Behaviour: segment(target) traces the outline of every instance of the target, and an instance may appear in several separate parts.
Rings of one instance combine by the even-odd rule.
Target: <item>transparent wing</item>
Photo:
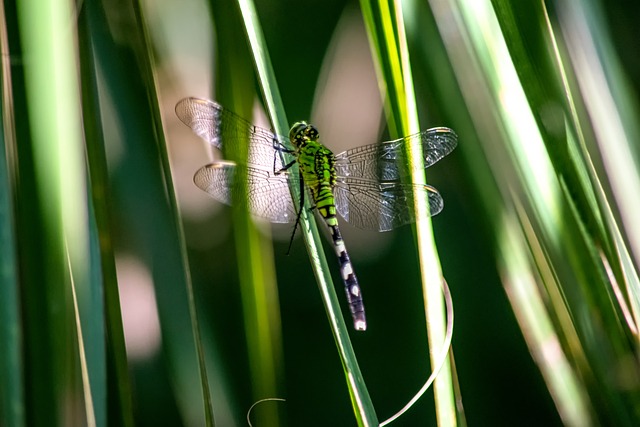
[[[360,228],[381,231],[388,231],[403,225],[415,222],[414,202],[415,197],[428,198],[431,216],[438,214],[443,209],[443,202],[442,198],[436,189],[428,185],[404,184],[398,182],[388,183],[380,183],[354,178],[344,178],[335,185],[334,190],[337,211],[347,222]]]
[[[336,172],[339,177],[361,178],[376,181],[394,181],[406,176],[405,168],[409,165],[405,154],[408,147],[414,145],[421,145],[426,169],[451,152],[457,145],[457,135],[453,130],[443,127],[438,127],[392,141],[362,146],[340,153],[336,156]]]
[[[247,198],[243,199],[242,183],[236,179],[237,167],[234,162],[216,162],[200,168],[194,175],[194,184],[217,200],[228,205],[239,204],[255,215],[276,223],[287,223],[295,221],[297,213],[290,194],[288,181],[292,180],[298,183],[298,178],[288,173],[283,173],[275,175],[267,170],[248,168],[247,173]]]
[[[223,147],[229,148],[237,152],[239,148],[249,145],[247,164],[260,168],[273,171],[275,162],[275,170],[283,169],[279,149],[290,146],[288,138],[277,135],[263,128],[254,125],[232,112],[224,108],[215,102],[209,100],[194,98],[185,98],[176,104],[175,111],[180,120],[192,129],[195,134],[219,149]]]

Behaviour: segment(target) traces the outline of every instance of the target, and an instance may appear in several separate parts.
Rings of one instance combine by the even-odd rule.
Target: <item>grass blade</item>
[[[639,286],[637,272],[640,268],[640,229],[637,225],[636,214],[639,208],[637,198],[628,196],[640,190],[640,164],[638,160],[639,152],[636,142],[640,135],[636,119],[638,112],[636,101],[628,92],[629,79],[622,71],[621,64],[613,54],[613,45],[601,16],[603,12],[596,2],[588,2],[583,5],[569,5],[559,8],[560,26],[565,39],[566,47],[584,107],[588,115],[590,129],[594,134],[598,154],[593,156],[603,165],[591,173],[592,180],[598,184],[600,205],[607,224],[606,237],[610,237],[616,247],[608,256],[617,258],[618,253],[622,260],[613,263],[619,282],[629,282],[630,301],[633,306],[637,324]],[[574,109],[573,124],[579,133],[581,146],[586,152],[588,145],[580,128],[581,123]],[[572,88],[564,81],[569,103],[573,103]],[[626,275],[620,270],[633,263],[633,268],[626,268]]]
[[[401,7],[395,2],[382,0],[377,2],[363,1],[361,3],[372,49],[377,60],[378,71],[392,138],[397,138],[419,132],[415,97]],[[424,200],[416,199],[416,217],[422,219],[416,223],[416,235],[423,287],[427,330],[430,344],[429,349],[432,366],[440,366],[442,349],[446,328],[445,308],[441,292],[442,275],[429,218],[428,209]],[[434,384],[437,417],[439,425],[456,425],[454,398],[450,365],[448,359],[443,366]],[[412,152],[408,154],[410,160],[412,181],[425,184],[423,157],[421,152]]]
[[[610,97],[602,83],[595,86],[601,95],[585,102],[584,87],[575,88],[576,77],[610,67],[598,62],[598,55],[587,55],[594,63],[575,62],[585,46],[569,46],[556,29],[557,16],[545,9],[545,3],[467,2],[454,5],[431,1],[437,19],[448,36],[445,42],[476,130],[495,185],[478,186],[493,228],[500,237],[497,241],[502,279],[532,354],[537,361],[563,422],[573,425],[616,422],[632,425],[635,419],[633,399],[607,379],[610,368],[636,353],[629,340],[637,329],[628,316],[626,291],[633,295],[637,278],[625,242],[629,237],[611,213],[615,211],[607,200],[615,200],[606,190],[607,173],[600,169],[594,136],[602,145],[605,135],[593,131],[602,117],[596,107],[587,117],[584,111]],[[582,5],[561,6],[567,23],[580,18]],[[612,144],[607,133],[607,149],[617,150],[625,146],[624,137]],[[579,26],[602,35],[601,21]],[[636,181],[634,167],[617,170],[629,175],[628,183]],[[577,44],[588,43],[592,35],[584,33],[572,41]],[[609,124],[624,123],[624,113],[608,119]],[[483,167],[481,158],[468,158],[478,170]],[[637,378],[637,367],[628,367],[627,374]],[[633,125],[625,130],[633,135]],[[608,112],[617,115],[615,107]]]
[[[259,231],[250,212],[242,207],[247,204],[235,202],[232,207],[233,224],[243,309],[244,324],[252,382],[253,399],[263,399],[281,395],[277,385],[282,381],[283,365],[282,332],[281,327],[273,249],[270,238],[263,231]],[[255,80],[255,74],[240,15],[239,9],[214,2],[213,7],[217,43],[216,56],[216,100],[243,117],[250,118],[256,98],[255,85],[246,84]],[[247,169],[243,166],[247,161],[237,161],[248,157],[248,140],[247,145],[236,150],[223,146],[225,159],[236,161],[236,177],[239,182],[246,182]],[[281,425],[280,405],[269,404],[261,407],[256,416],[256,424],[261,425]]]
[[[109,209],[109,200],[113,200],[109,181],[104,130],[102,125],[98,87],[98,72],[94,47],[99,33],[95,29],[105,25],[95,3],[84,6],[79,16],[79,54],[82,83],[83,126],[85,134],[92,212],[92,229],[96,230],[95,236],[104,236],[96,241],[92,238],[92,264],[100,264],[101,276],[91,279],[96,283],[102,283],[104,295],[104,304],[107,339],[106,353],[108,398],[106,398],[109,423],[115,423],[117,418],[119,424],[125,426],[134,426],[131,382],[125,344],[116,271],[113,242],[108,236],[114,234],[113,219]]]
[[[321,292],[344,369],[355,415],[359,425],[377,425],[378,421],[371,401],[358,366],[356,357],[348,337],[348,331],[341,314],[339,304],[331,278],[318,231],[313,216],[308,214],[309,210],[304,209],[301,216],[301,228],[316,278]],[[254,6],[250,0],[239,0],[240,7],[257,71],[258,77],[263,93],[268,113],[277,134],[288,135],[288,124],[273,71]],[[292,187],[292,195],[295,200],[299,200],[298,189]]]
[[[22,377],[23,368],[22,327],[19,310],[19,291],[16,231],[14,198],[15,136],[11,114],[12,100],[10,94],[10,67],[9,57],[4,55],[0,68],[2,85],[1,89],[0,112],[0,242],[0,280],[2,284],[0,291],[0,349],[0,379],[0,425],[13,426],[25,426],[25,417],[24,383]],[[0,44],[3,52],[9,52],[8,46],[4,8],[3,3],[0,7],[0,21],[2,25],[0,32]]]
[[[73,28],[68,20],[75,14],[67,2],[49,1],[32,8],[27,4],[21,4],[18,13],[21,34],[28,65],[25,69],[26,93],[30,123],[32,164],[22,163],[20,173],[28,183],[31,179],[32,192],[21,193],[23,208],[33,209],[39,203],[42,210],[32,214],[33,224],[22,224],[30,229],[35,224],[42,234],[35,241],[48,242],[41,249],[25,247],[23,269],[33,268],[34,263],[43,266],[40,278],[26,276],[25,293],[29,302],[39,301],[40,306],[32,304],[27,305],[29,362],[34,380],[28,389],[34,422],[50,423],[54,420],[67,424],[105,425],[106,421],[105,395],[104,325],[102,317],[101,283],[90,280],[99,274],[99,266],[89,262],[90,242],[94,230],[89,229],[89,210],[86,199],[87,188],[80,109],[79,86]],[[77,290],[77,305],[73,305],[72,282]],[[38,201],[32,204],[26,198],[35,197]]]
[[[183,227],[180,212],[178,208],[171,173],[167,149],[159,106],[157,101],[156,86],[153,69],[154,63],[140,4],[134,3],[134,16],[140,30],[143,46],[139,47],[148,55],[140,62],[149,97],[148,105],[156,150],[158,165],[162,183],[167,196],[167,219],[172,229],[167,237],[171,240],[171,252],[177,252],[177,263],[175,271],[180,271],[185,289],[189,326],[191,330],[194,349],[197,360],[197,368],[202,398],[205,425],[210,427],[215,425],[210,391],[204,352],[190,272]],[[174,363],[180,363],[177,359]]]
[[[107,147],[112,152],[119,141],[127,154],[116,161],[117,168],[110,165],[113,199],[112,206],[117,207],[118,233],[114,239],[120,250],[125,251],[149,268],[154,287],[165,355],[168,361],[169,378],[176,390],[174,395],[186,425],[214,425],[203,353],[185,249],[181,222],[176,205],[156,92],[153,58],[147,37],[144,18],[137,2],[130,3],[119,16],[131,33],[120,41],[118,31],[107,24],[112,10],[108,2],[91,4],[94,53],[100,68],[100,107],[113,124],[104,128]],[[109,293],[110,315],[116,315],[115,289]],[[127,403],[121,401],[122,408],[126,411]],[[120,363],[114,356],[112,363]],[[200,387],[193,387],[194,381]]]

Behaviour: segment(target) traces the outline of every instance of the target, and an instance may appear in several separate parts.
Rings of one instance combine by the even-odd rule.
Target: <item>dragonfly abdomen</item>
[[[329,226],[337,225],[335,199],[330,185],[326,182],[311,189],[314,204],[319,213],[325,220]]]
[[[359,284],[339,229],[336,214],[335,200],[329,182],[325,181],[311,190],[316,208],[325,221],[331,232],[334,248],[339,260],[341,277],[344,283],[348,303],[356,330],[366,330],[366,321],[363,301]]]
[[[363,301],[359,284],[355,274],[348,254],[345,245],[338,227],[336,219],[334,215],[333,221],[327,220],[331,233],[334,246],[340,265],[340,271],[345,287],[347,299],[354,323],[355,330],[366,330],[366,320]]]

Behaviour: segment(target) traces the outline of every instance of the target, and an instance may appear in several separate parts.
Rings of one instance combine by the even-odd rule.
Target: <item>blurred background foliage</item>
[[[298,237],[286,257],[291,227],[245,221],[192,185],[193,172],[216,157],[173,113],[176,102],[187,96],[216,99],[257,124],[271,128],[260,108],[259,90],[246,51],[245,33],[234,2],[189,0],[46,2],[4,2],[2,13],[2,123],[0,159],[0,425],[190,425],[205,425],[212,408],[217,426],[245,425],[248,408],[259,399],[282,396],[287,401],[262,403],[251,412],[254,425],[355,425],[344,375],[304,246]],[[442,268],[453,295],[456,317],[453,344],[455,364],[466,422],[471,425],[637,425],[640,418],[638,346],[640,231],[639,127],[640,61],[638,54],[640,3],[631,1],[427,1],[402,2],[422,127],[449,126],[459,134],[459,149],[428,170],[428,181],[442,193],[446,208],[432,221]],[[357,1],[255,1],[288,118],[311,120],[321,129],[325,143],[335,152],[388,137],[373,62]],[[410,226],[383,235],[341,225],[364,292],[370,330],[351,334],[358,361],[379,420],[392,415],[412,397],[430,372],[418,260]],[[427,394],[396,425],[436,425],[432,392]],[[257,300],[269,309],[262,314],[248,308]],[[341,287],[337,266],[330,262],[335,282]],[[261,289],[243,286],[260,281]]]

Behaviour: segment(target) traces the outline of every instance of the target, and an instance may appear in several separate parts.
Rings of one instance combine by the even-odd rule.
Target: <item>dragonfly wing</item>
[[[388,231],[403,225],[415,222],[414,197],[428,198],[431,216],[438,214],[443,209],[443,202],[442,198],[436,189],[428,185],[406,184],[395,182],[377,183],[370,181],[351,178],[347,178],[338,182],[334,188],[334,194],[336,201],[336,208],[338,212],[347,222],[360,228],[381,231]]]
[[[286,173],[275,175],[271,172],[264,170],[251,168],[247,168],[246,193],[246,199],[243,195],[242,183],[236,177],[240,170],[234,162],[217,162],[205,166],[199,169],[194,176],[194,184],[217,200],[228,205],[235,204],[243,205],[250,213],[276,223],[287,223],[295,221],[297,214],[289,189],[289,180],[297,181],[297,177]]]
[[[335,167],[337,176],[368,179],[375,181],[393,181],[406,177],[409,163],[405,154],[411,145],[421,145],[426,169],[451,152],[457,145],[457,136],[453,130],[443,127],[438,127],[399,139],[376,144],[362,146],[337,154]]]
[[[288,139],[277,135],[263,128],[254,125],[232,112],[224,108],[215,102],[209,100],[194,98],[185,98],[176,104],[176,113],[180,120],[192,129],[195,134],[219,149],[227,148],[239,153],[242,147],[250,146],[246,164],[269,170],[274,170],[274,161],[276,171],[282,169],[282,163],[279,152],[289,144]]]

